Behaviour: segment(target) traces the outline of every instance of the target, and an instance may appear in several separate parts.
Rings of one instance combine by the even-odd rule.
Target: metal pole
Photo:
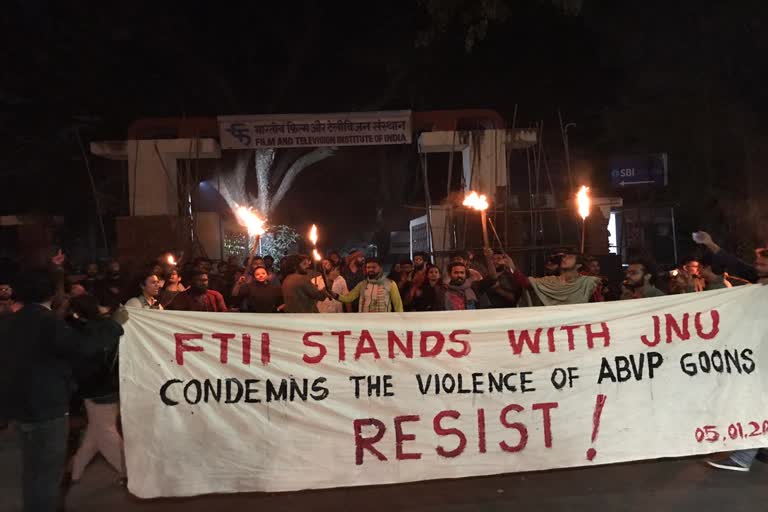
[[[506,250],[500,238],[493,222],[489,220],[489,223],[492,230],[494,234],[496,240],[499,244],[502,252],[506,254]]]
[[[583,256],[585,248],[586,224],[586,218],[582,218],[582,228],[581,239],[580,252]]]
[[[453,224],[453,202],[451,198],[451,190],[453,170],[453,163],[455,150],[456,132],[454,130],[453,135],[451,151],[449,152],[448,173],[448,177],[446,197],[448,204],[446,215],[444,220],[445,224],[444,229],[444,245],[451,249],[455,249],[455,245],[453,243],[453,237],[449,235]]]
[[[94,200],[95,206],[104,248],[108,253],[109,249],[104,224],[102,216],[98,194],[87,154],[84,147],[80,133],[79,128],[75,128],[75,133],[89,179]]]
[[[569,185],[569,193],[574,193],[574,187],[573,176],[571,166],[569,141],[568,132],[568,128],[576,126],[575,123],[564,124],[562,115],[560,109],[558,109],[558,114],[563,142]]]
[[[428,239],[429,250],[430,254],[434,252],[433,240],[432,225],[431,198],[429,188],[426,154],[422,154],[422,170],[423,174],[427,215]]]
[[[673,250],[674,264],[678,264],[678,253],[677,242],[676,229],[675,214],[675,210],[674,206],[670,207],[671,215],[672,238],[673,240]]]

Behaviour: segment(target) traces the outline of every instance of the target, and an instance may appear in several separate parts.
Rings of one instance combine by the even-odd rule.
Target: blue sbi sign
[[[666,153],[655,153],[655,154],[620,156],[611,159],[611,180],[613,186],[619,188],[648,185],[663,186],[667,186],[667,165],[668,159]]]

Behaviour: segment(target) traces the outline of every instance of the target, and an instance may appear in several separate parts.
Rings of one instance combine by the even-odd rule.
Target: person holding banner
[[[101,306],[96,298],[90,295],[83,295],[72,299],[70,303],[71,314],[69,322],[73,329],[80,335],[81,343],[105,347],[97,355],[81,365],[77,375],[79,388],[78,393],[83,398],[88,420],[85,434],[72,460],[72,470],[71,477],[73,484],[80,480],[87,466],[97,454],[101,453],[110,465],[122,476],[125,472],[123,454],[123,440],[118,430],[119,403],[118,350],[119,341],[124,332],[122,327],[118,322],[103,316],[109,308]]]
[[[160,279],[150,270],[141,275],[139,285],[141,292],[138,296],[130,299],[126,302],[125,306],[146,309],[164,309],[158,298],[160,291]]]
[[[749,265],[728,252],[722,250],[720,246],[716,244],[708,233],[701,231],[693,234],[694,241],[706,247],[713,254],[712,261],[721,265],[730,273],[738,276],[746,280],[763,284],[768,284],[768,248],[760,248],[755,251],[756,255],[756,261],[754,266]]]
[[[708,233],[701,231],[693,234],[694,241],[706,247],[712,254],[711,262],[750,281],[764,285],[768,285],[768,248],[762,248],[755,250],[756,258],[754,267],[748,264],[723,250],[716,244]],[[714,468],[748,473],[755,459],[768,463],[768,450],[749,449],[737,451],[719,458],[710,459],[706,462]]]

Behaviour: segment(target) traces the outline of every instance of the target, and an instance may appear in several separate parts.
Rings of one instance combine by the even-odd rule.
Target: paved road
[[[757,463],[750,474],[719,472],[704,466],[701,460],[694,458],[613,465],[600,467],[416,483],[412,484],[270,494],[217,495],[186,499],[139,500],[115,484],[115,475],[100,458],[90,466],[81,483],[73,487],[66,504],[73,512],[134,512],[222,512],[236,510],[263,510],[271,512],[323,511],[356,511],[367,512],[388,511],[430,512],[507,511],[634,511],[653,512],[662,511],[690,512],[726,511],[768,511],[768,465]],[[0,433],[0,512],[20,510],[18,451],[14,437],[7,431]]]

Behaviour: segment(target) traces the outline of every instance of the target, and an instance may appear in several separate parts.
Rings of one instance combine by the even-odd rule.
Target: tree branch
[[[262,149],[260,150],[255,150],[255,165],[257,180],[258,191],[257,204],[257,208],[262,215],[266,215],[269,210],[270,203],[269,198],[269,175],[274,161],[275,149]]]
[[[306,168],[334,154],[337,148],[325,147],[321,147],[307,153],[295,161],[289,168],[280,184],[269,205],[269,211],[274,210],[281,201],[298,175]]]
[[[218,191],[232,209],[235,204],[244,205],[248,205],[248,195],[246,191],[246,180],[248,167],[251,157],[250,151],[239,151],[236,160],[232,173],[221,173],[221,185]]]

